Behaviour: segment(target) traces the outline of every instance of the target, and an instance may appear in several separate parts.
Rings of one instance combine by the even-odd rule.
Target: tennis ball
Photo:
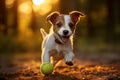
[[[53,64],[52,64],[48,62],[45,62],[41,64],[40,69],[41,73],[46,74],[44,75],[51,74],[53,71]]]

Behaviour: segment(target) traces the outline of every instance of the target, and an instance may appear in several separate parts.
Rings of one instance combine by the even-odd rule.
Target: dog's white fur
[[[66,61],[64,62],[72,62],[73,60],[74,55],[72,47],[72,41],[71,37],[67,42],[64,43],[56,33],[55,35],[55,31],[54,33],[53,28],[55,26],[50,27],[52,28],[49,34],[48,34],[44,31],[45,30],[41,28],[40,30],[43,36],[43,41],[41,49],[42,47],[42,57],[41,55],[42,62],[52,62],[54,65],[59,61],[63,59]],[[72,34],[75,32],[71,30],[68,24],[70,23],[68,22],[72,22],[71,16],[69,15],[64,15],[64,22],[65,22],[64,26],[63,26],[57,31],[60,36],[61,36],[65,35],[63,33],[64,30],[67,30],[68,32],[67,36],[71,36],[72,38]],[[55,42],[56,37],[62,44],[59,44]],[[80,15],[82,15],[81,13]]]
[[[72,32],[68,24],[70,21],[71,23],[71,19],[69,15],[64,15],[65,25],[63,28],[62,26],[58,32],[60,35],[63,35],[63,31],[66,30],[70,31],[69,32],[68,35],[71,35],[72,33]]]

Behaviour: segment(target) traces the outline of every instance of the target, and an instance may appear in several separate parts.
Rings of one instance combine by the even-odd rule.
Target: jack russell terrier
[[[73,60],[72,62],[74,56],[72,44],[72,37],[74,33],[77,23],[80,21],[80,17],[83,16],[84,16],[84,14],[78,11],[73,11],[68,14],[70,15],[62,14],[58,13],[60,12],[54,12],[47,16],[47,21],[49,21],[52,25],[51,30],[50,28],[50,33],[48,34],[44,31],[45,30],[41,28],[40,30],[42,34],[43,38],[42,49],[42,54],[41,56],[42,62],[50,62],[55,66],[60,60],[64,59],[66,64],[70,66],[74,65],[73,64]]]

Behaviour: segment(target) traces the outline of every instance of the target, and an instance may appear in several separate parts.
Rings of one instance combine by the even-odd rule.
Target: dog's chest
[[[66,48],[63,46],[56,45],[55,47],[54,45],[54,48],[50,50],[50,55],[54,57],[55,58],[59,59],[63,58],[66,51]]]

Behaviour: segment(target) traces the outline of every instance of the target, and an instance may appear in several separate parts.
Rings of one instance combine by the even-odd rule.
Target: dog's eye
[[[56,24],[59,28],[60,27],[62,26],[62,23],[60,22]]]
[[[72,27],[75,25],[73,23],[69,23],[69,26]]]

